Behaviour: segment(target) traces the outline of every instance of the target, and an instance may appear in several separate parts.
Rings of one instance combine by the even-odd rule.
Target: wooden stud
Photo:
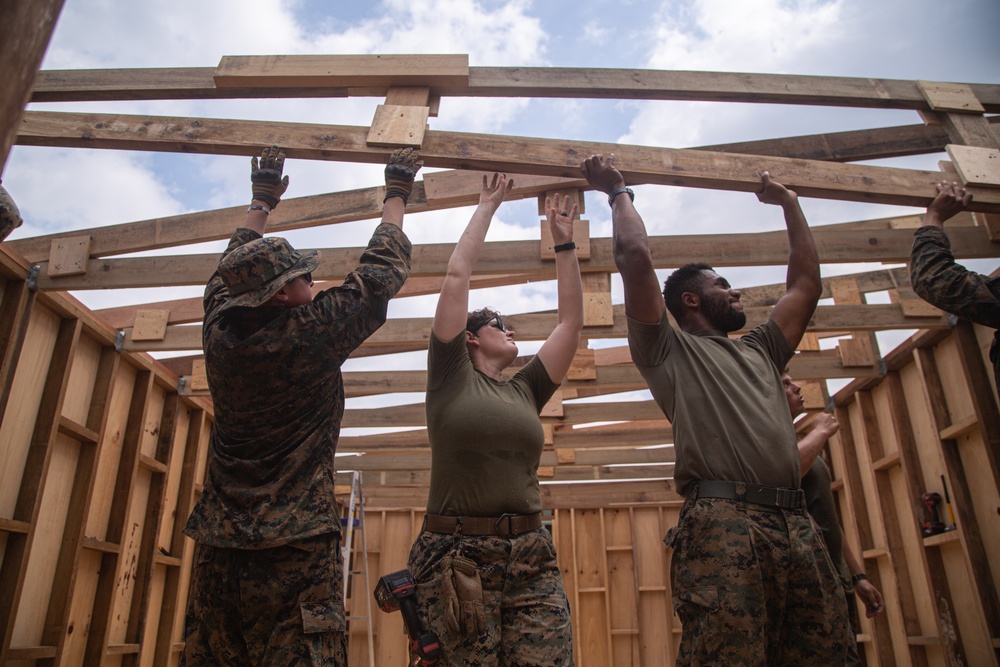
[[[386,94],[385,104],[391,106],[428,107],[430,98],[430,88],[425,86],[411,86],[409,87],[390,87]]]
[[[140,309],[136,312],[134,325],[132,331],[132,339],[138,341],[162,341],[165,335],[170,314],[170,311],[166,310]]]
[[[916,84],[932,109],[936,111],[977,113],[982,114],[985,110],[973,91],[968,85],[960,83],[937,82],[918,80]]]
[[[56,239],[52,241],[47,270],[47,276],[52,277],[78,275],[85,274],[87,269],[90,249],[91,239],[89,235]]]
[[[946,149],[954,165],[963,184],[968,187],[982,186],[980,187],[1000,188],[1000,150],[993,148],[949,144]]]
[[[978,225],[982,226],[986,229],[989,240],[993,242],[1000,241],[1000,214],[974,213],[974,219]]]
[[[942,316],[942,311],[922,299],[909,287],[901,287],[897,289],[889,290],[890,300],[894,303],[899,303],[904,317],[929,317]]]
[[[871,366],[875,363],[876,359],[874,352],[868,339],[864,337],[850,338],[840,340],[837,349],[844,367],[860,367]]]

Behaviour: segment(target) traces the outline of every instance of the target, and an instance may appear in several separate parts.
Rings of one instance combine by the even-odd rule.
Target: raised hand
[[[940,181],[936,184],[938,193],[928,208],[924,220],[924,224],[934,224],[941,225],[947,220],[966,208],[973,196],[957,182]]]
[[[545,209],[553,240],[553,244],[557,246],[573,240],[573,222],[578,214],[578,204],[574,203],[570,209],[569,204],[570,196],[564,195],[561,202],[557,194],[555,197],[546,197]]]
[[[251,161],[252,198],[266,203],[272,209],[277,206],[282,195],[287,189],[289,182],[289,176],[282,177],[285,153],[277,144],[264,149],[259,159],[254,156]]]
[[[492,182],[488,182],[486,174],[483,175],[483,183],[480,198],[480,205],[485,204],[489,204],[492,208],[495,211],[511,191],[514,183],[513,179],[508,180],[506,174],[493,173]]]
[[[588,158],[582,163],[581,168],[586,179],[592,187],[609,195],[614,191],[624,189],[625,185],[624,178],[614,165],[614,154],[598,154]]]
[[[415,149],[407,147],[393,151],[389,159],[384,173],[386,190],[383,202],[392,197],[401,197],[406,203],[411,192],[413,183],[416,175],[424,163],[419,158],[419,152]]]
[[[772,180],[768,172],[764,171],[761,175],[762,190],[756,192],[757,197],[760,202],[764,203],[784,206],[786,204],[795,202],[797,198],[797,193],[787,188],[776,181]]]

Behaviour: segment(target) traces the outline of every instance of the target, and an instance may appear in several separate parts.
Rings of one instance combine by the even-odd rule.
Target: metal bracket
[[[184,376],[179,376],[177,386],[177,392],[179,396],[184,396],[188,393],[186,389],[187,385],[187,378]]]
[[[884,357],[878,357],[877,363],[879,370],[880,376],[886,376],[888,372],[887,364]]]
[[[32,292],[36,292],[38,288],[37,283],[40,271],[40,264],[32,264],[28,269],[25,280],[27,288]]]
[[[116,335],[115,344],[115,348],[117,352],[122,352],[124,344],[125,338],[125,334],[124,330],[119,330]]]

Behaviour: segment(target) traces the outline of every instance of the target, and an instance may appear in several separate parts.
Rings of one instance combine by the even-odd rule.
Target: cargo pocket
[[[343,609],[332,600],[317,602],[300,602],[300,609],[304,634],[312,634],[334,632],[346,632],[346,621]]]
[[[719,598],[718,587],[710,586],[685,589],[677,592],[673,597],[673,609],[681,618],[684,623],[684,616],[711,612],[719,609]]]

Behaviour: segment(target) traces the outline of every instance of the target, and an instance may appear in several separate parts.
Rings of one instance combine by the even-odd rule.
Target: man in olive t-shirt
[[[608,194],[612,210],[614,260],[623,279],[631,356],[674,430],[676,488],[686,497],[678,526],[667,533],[666,544],[672,548],[671,581],[675,609],[684,627],[676,664],[680,666],[732,664],[755,665],[803,664],[844,665],[850,640],[845,603],[834,568],[806,509],[799,483],[799,458],[780,375],[800,341],[822,291],[816,248],[795,194],[762,172],[758,200],[783,208],[790,248],[786,292],[774,307],[768,320],[737,340],[728,337],[747,323],[738,292],[707,264],[691,264],[677,270],[666,282],[662,298],[643,222],[633,205],[633,195],[610,156],[594,155],[581,168],[592,187]],[[679,328],[667,321],[668,308]]]

